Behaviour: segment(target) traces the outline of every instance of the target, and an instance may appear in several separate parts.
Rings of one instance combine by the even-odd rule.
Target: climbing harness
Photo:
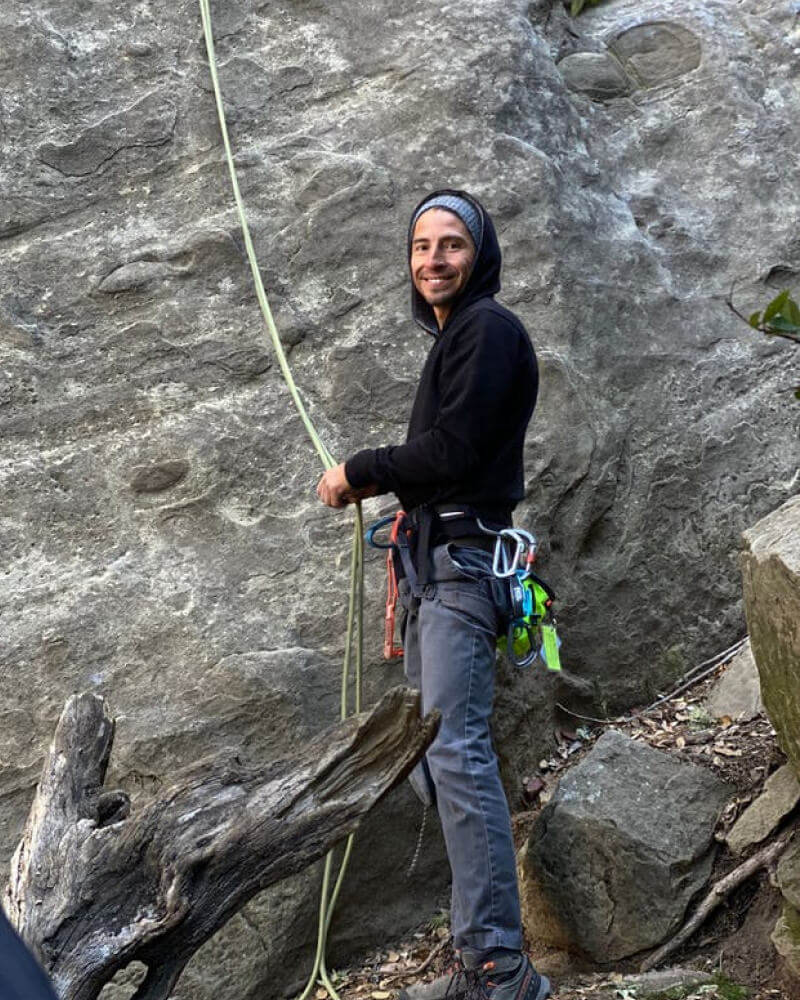
[[[561,667],[554,603],[556,596],[551,587],[531,570],[536,558],[537,544],[535,537],[524,529],[512,527],[492,529],[470,510],[429,506],[413,512],[411,517],[402,511],[383,517],[371,525],[366,532],[366,542],[376,548],[386,550],[387,590],[384,630],[384,658],[391,659],[402,655],[402,647],[394,643],[394,636],[398,595],[397,572],[398,559],[411,594],[417,598],[424,598],[428,582],[429,548],[438,528],[442,528],[452,541],[469,544],[481,541],[456,532],[448,525],[458,521],[474,524],[489,539],[493,538],[492,559],[493,592],[503,625],[503,631],[498,640],[498,648],[519,668],[529,667],[537,658],[551,671],[559,671]],[[376,536],[391,524],[389,542],[380,542]]]
[[[336,465],[307,412],[295,383],[275,324],[261,277],[241,196],[227,126],[218,75],[209,0],[198,0],[221,134],[236,207],[259,305],[280,369],[297,411],[325,469],[331,469]],[[349,683],[352,661],[355,660],[353,684],[353,712],[361,711],[361,682],[363,658],[363,521],[360,502],[356,504],[351,558],[347,629],[341,681],[340,718],[348,717]],[[325,955],[330,924],[352,850],[353,838],[352,833],[347,839],[339,869],[332,891],[330,887],[333,873],[333,851],[328,854],[324,863],[316,954],[309,980],[299,1000],[305,1000],[313,990],[319,977],[332,1000],[340,1000],[328,974]]]

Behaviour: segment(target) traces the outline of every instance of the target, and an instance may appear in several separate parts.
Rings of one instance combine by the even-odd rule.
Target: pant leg
[[[496,633],[496,613],[487,582],[460,573],[443,546],[433,550],[434,583],[430,597],[421,599],[417,613],[415,656],[419,659],[424,711],[436,707],[443,713],[439,732],[426,757],[434,788],[453,878],[453,907],[451,922],[455,947],[483,950],[495,947],[522,948],[520,909],[509,811],[489,730],[494,688]]]
[[[407,580],[401,579],[398,585],[398,596],[404,611],[404,616],[401,636],[403,649],[404,672],[410,687],[422,691],[422,664],[419,640],[419,614],[420,600],[411,594]],[[417,796],[427,808],[436,805],[436,795],[427,760],[424,756],[409,774],[408,780]],[[421,709],[423,716],[428,712],[423,702]]]

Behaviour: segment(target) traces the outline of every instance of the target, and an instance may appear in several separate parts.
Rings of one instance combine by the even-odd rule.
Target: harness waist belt
[[[511,512],[509,508],[486,509],[479,511],[469,505],[438,504],[420,506],[409,511],[406,518],[414,530],[412,555],[419,587],[428,584],[430,577],[430,552],[435,545],[457,540],[464,544],[474,544],[476,539],[481,541],[479,547],[484,548],[483,538],[492,544],[485,551],[492,551],[494,547],[494,537],[483,532],[478,521],[494,531],[511,525]],[[461,541],[468,538],[469,542]]]

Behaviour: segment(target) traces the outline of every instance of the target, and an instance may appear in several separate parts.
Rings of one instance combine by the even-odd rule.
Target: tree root
[[[771,842],[717,882],[700,904],[692,916],[684,925],[677,934],[644,960],[639,968],[645,972],[655,967],[687,941],[719,904],[735,889],[762,868],[771,866],[781,855],[794,835],[793,830]]]

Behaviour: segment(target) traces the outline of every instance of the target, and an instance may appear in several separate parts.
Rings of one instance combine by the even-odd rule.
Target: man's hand
[[[373,484],[362,488],[353,488],[345,476],[345,465],[342,463],[326,472],[319,481],[316,492],[322,502],[330,507],[339,508],[366,498],[377,495],[377,485]]]

